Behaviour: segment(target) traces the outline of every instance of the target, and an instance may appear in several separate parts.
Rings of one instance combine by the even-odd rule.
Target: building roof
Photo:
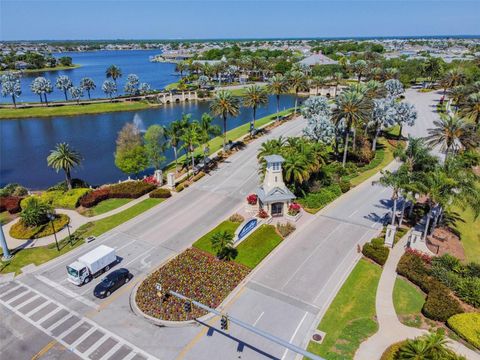
[[[282,202],[295,199],[296,197],[288,188],[284,188],[276,187],[272,189],[266,194],[262,186],[257,189],[257,195],[262,203]]]
[[[300,64],[304,64],[309,66],[320,65],[327,65],[338,64],[338,62],[331,59],[324,55],[320,53],[316,54],[313,54],[307,57],[300,61]]]
[[[268,155],[264,157],[264,158],[267,163],[283,163],[285,160],[282,156],[278,155]]]

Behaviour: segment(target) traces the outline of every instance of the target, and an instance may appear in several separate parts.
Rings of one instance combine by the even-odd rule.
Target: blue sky
[[[137,1],[109,0],[81,1],[69,0],[47,1],[0,0],[0,40],[41,39],[138,39],[226,38],[303,37],[444,35],[480,35],[480,0],[460,1],[439,0],[421,1],[414,0],[344,1],[283,1],[279,0],[247,1]]]

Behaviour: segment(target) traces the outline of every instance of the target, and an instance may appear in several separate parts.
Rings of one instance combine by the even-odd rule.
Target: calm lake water
[[[209,103],[205,102],[189,103],[168,105],[164,107],[133,112],[124,112],[64,117],[0,120],[0,185],[13,182],[18,182],[31,189],[44,189],[65,178],[63,173],[58,173],[47,167],[46,158],[58,142],[67,142],[84,156],[82,166],[74,171],[73,176],[81,178],[94,185],[117,181],[127,177],[115,167],[114,161],[115,141],[119,130],[123,127],[125,123],[134,121],[145,128],[153,124],[167,125],[172,121],[180,118],[185,113],[191,113],[193,119],[199,119],[204,112],[208,112]],[[238,118],[228,118],[228,130],[251,121],[252,109],[242,108]],[[257,110],[257,118],[276,112],[276,99],[271,95],[268,105]],[[281,99],[281,109],[292,107],[294,103],[294,96],[284,95]],[[168,162],[173,160],[173,153],[170,149],[166,154]],[[215,119],[216,123],[221,126],[221,120]],[[137,69],[136,74],[142,74]],[[152,77],[158,76],[153,73]]]
[[[81,78],[85,77],[89,77],[93,79],[96,85],[96,89],[90,93],[93,98],[106,97],[101,88],[103,81],[106,79],[105,72],[108,66],[113,64],[120,67],[123,75],[117,81],[119,93],[123,95],[123,88],[128,74],[133,73],[138,75],[141,82],[146,82],[150,84],[153,89],[162,89],[168,84],[176,81],[180,77],[174,71],[176,65],[165,63],[153,63],[148,60],[150,56],[161,53],[161,50],[136,50],[114,51],[101,51],[62,53],[54,54],[55,57],[68,56],[72,57],[73,63],[81,65],[81,67],[63,71],[51,71],[39,73],[32,73],[24,74],[21,78],[22,94],[17,100],[21,102],[39,102],[39,97],[31,92],[30,85],[35,77],[42,76],[50,80],[53,86],[55,85],[56,78],[61,75],[65,75],[69,76],[75,86],[79,85]],[[64,100],[64,93],[54,87],[54,91],[48,95],[48,100]],[[10,97],[1,97],[0,102],[11,103]],[[85,92],[84,98],[89,98]]]

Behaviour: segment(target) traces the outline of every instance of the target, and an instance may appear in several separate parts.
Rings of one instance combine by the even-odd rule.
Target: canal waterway
[[[46,188],[65,178],[63,173],[57,173],[47,166],[46,158],[55,145],[61,142],[66,142],[82,154],[84,159],[81,166],[72,173],[74,177],[82,178],[92,185],[96,185],[125,179],[126,175],[116,168],[114,162],[115,142],[119,130],[128,122],[134,121],[142,130],[153,124],[167,125],[174,120],[180,119],[183,114],[192,113],[192,119],[199,119],[204,112],[209,112],[209,102],[192,102],[190,103],[175,104],[133,112],[122,112],[62,117],[0,120],[0,186],[13,182],[18,182],[33,190]],[[252,109],[242,108],[240,114],[237,118],[229,118],[227,122],[227,130],[251,121],[252,116]],[[257,118],[276,112],[276,101],[274,96],[270,96],[268,105],[257,110]],[[281,109],[292,107],[294,103],[294,96],[284,95],[281,99]],[[166,154],[167,162],[173,161],[173,152],[170,148]],[[222,126],[221,119],[215,119],[215,123]]]

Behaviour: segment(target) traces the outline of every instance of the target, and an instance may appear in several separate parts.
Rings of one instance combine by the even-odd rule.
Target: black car
[[[112,272],[102,279],[100,283],[95,287],[94,291],[94,295],[99,298],[104,298],[110,296],[110,294],[120,287],[128,282],[133,276],[127,269],[122,268]]]

